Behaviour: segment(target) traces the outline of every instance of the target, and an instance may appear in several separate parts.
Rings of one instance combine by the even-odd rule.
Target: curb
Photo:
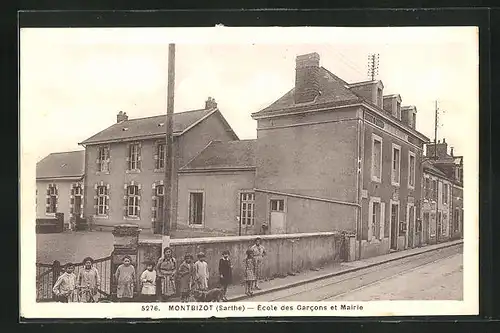
[[[450,244],[448,244],[438,247],[415,253],[406,254],[399,257],[384,260],[377,262],[371,263],[364,266],[354,267],[329,273],[315,277],[301,280],[282,285],[267,289],[254,292],[253,296],[257,296],[273,292],[279,291],[285,289],[299,286],[308,283],[317,281],[328,278],[345,274],[372,267],[394,261],[414,256],[421,254],[435,251],[459,245],[463,244],[463,240]],[[238,301],[245,299],[252,298],[246,295],[240,295],[228,299],[229,302]]]

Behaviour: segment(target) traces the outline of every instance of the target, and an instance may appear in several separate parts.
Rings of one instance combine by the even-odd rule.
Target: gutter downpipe
[[[356,224],[356,232],[358,243],[358,253],[357,260],[360,260],[362,256],[361,257],[362,245],[361,247],[362,239],[362,191],[363,183],[361,163],[362,159],[362,155],[364,151],[364,135],[361,134],[364,133],[364,119],[365,111],[363,108],[361,116],[362,116],[361,123],[358,120],[357,131],[357,168],[357,186],[356,190],[358,206]]]

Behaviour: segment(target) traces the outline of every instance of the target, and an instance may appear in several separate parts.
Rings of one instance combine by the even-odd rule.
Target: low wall
[[[37,218],[36,221],[36,233],[60,233],[64,231],[64,214],[62,213],[57,213],[56,212],[55,217],[47,218]]]
[[[324,232],[322,233],[309,233],[274,235],[266,235],[260,236],[262,244],[265,248],[267,253],[263,266],[263,277],[274,277],[286,275],[289,273],[301,271],[331,263],[352,260],[349,248],[350,240],[342,241],[347,237],[337,232]],[[233,266],[233,285],[242,282],[244,277],[244,261],[246,250],[254,244],[256,236],[229,236],[225,237],[216,237],[189,239],[171,239],[170,244],[179,265],[185,254],[189,253],[196,257],[199,252],[204,252],[206,256],[210,275],[209,285],[217,286],[219,279],[218,268],[219,260],[224,250],[229,250]],[[145,268],[144,262],[151,260],[157,261],[161,253],[161,240],[139,241],[138,254],[138,272],[142,272]]]

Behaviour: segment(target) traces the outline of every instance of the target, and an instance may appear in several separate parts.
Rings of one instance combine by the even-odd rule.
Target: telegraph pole
[[[379,54],[369,54],[368,59],[368,76],[371,80],[373,82],[378,74],[379,62]]]
[[[162,252],[164,248],[169,246],[170,238],[172,203],[172,185],[173,177],[172,177],[174,161],[173,150],[173,122],[174,100],[175,78],[175,44],[169,44],[168,63],[168,74],[167,97],[166,129],[166,153],[165,170],[164,193],[163,229],[162,246]]]
[[[435,104],[435,127],[434,148],[434,158],[437,159],[437,138],[438,120],[438,113],[439,111],[438,106],[438,102],[436,99]]]

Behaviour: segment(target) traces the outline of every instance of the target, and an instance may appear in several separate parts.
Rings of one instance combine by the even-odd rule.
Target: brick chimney
[[[208,98],[205,102],[205,109],[210,109],[217,108],[217,103],[214,98],[210,97],[208,97]]]
[[[319,64],[320,58],[318,53],[312,53],[308,54],[300,55],[296,57],[296,71],[295,84],[294,99],[296,104],[311,102],[319,95],[319,73],[320,69]]]
[[[124,122],[122,121],[126,121],[128,120],[128,116],[125,112],[121,111],[119,111],[119,113],[117,115],[117,123]]]
[[[448,147],[446,142],[444,138],[442,143],[439,139],[436,145],[433,143],[427,145],[427,149],[426,154],[429,158],[434,156],[435,149],[437,149],[436,153],[438,158],[443,158],[448,156],[447,152],[448,150],[447,149]]]

